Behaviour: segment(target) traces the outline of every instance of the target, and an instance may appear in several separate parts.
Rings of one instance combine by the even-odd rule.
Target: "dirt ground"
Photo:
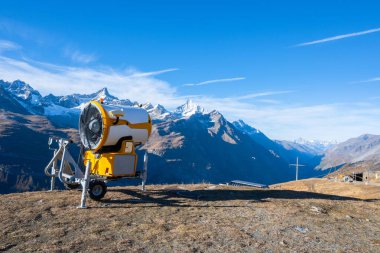
[[[279,189],[300,191],[304,191],[318,193],[328,194],[363,199],[380,199],[380,187],[371,185],[367,185],[363,182],[348,183],[342,182],[337,182],[324,178],[320,179],[314,178],[302,180],[289,182],[270,186],[270,188],[275,189]]]
[[[111,187],[102,202],[88,201],[89,209],[77,209],[80,199],[80,192],[76,191],[33,192],[0,196],[0,251],[19,252],[380,252],[380,200],[373,198],[361,199],[333,194],[326,194],[283,189],[278,185],[271,189],[262,189],[217,185],[172,185],[148,186],[147,192],[142,192],[136,187]]]

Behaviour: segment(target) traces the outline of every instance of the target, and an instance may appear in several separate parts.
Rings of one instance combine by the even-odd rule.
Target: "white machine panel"
[[[113,173],[115,176],[120,175],[127,175],[134,174],[135,172],[135,156],[131,155],[116,155],[114,158],[114,162]]]
[[[145,129],[133,129],[129,127],[126,125],[114,125],[116,126],[111,126],[109,129],[108,137],[105,143],[104,142],[104,146],[108,146],[115,145],[118,141],[120,138],[120,136],[132,136],[133,142],[136,143],[140,143],[144,144],[147,141],[148,137],[148,131]]]
[[[148,113],[145,109],[138,107],[132,107],[126,106],[122,107],[118,107],[107,105],[102,105],[103,107],[107,112],[110,118],[117,118],[110,114],[110,111],[115,110],[120,110],[124,112],[124,116],[120,117],[120,119],[125,120],[133,124],[141,123],[145,123],[148,122]]]

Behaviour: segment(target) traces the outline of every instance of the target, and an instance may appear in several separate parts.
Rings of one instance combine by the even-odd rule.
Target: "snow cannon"
[[[144,144],[148,139],[151,133],[152,124],[149,114],[145,109],[138,107],[124,107],[120,108],[113,106],[103,104],[97,101],[90,101],[83,109],[80,115],[79,126],[80,139],[85,150],[84,157],[84,164],[91,160],[91,173],[106,177],[109,179],[114,178],[128,176],[134,176],[136,172],[137,156],[135,152],[135,147]]]
[[[148,113],[145,109],[138,107],[124,107],[120,108],[110,105],[106,105],[97,101],[91,101],[85,105],[80,114],[79,128],[80,138],[82,143],[85,148],[91,150],[96,153],[104,153],[110,150],[120,150],[122,142],[127,141],[131,142],[135,145],[140,145],[145,143],[148,139],[150,135],[152,126],[150,117]]]
[[[146,143],[151,133],[152,127],[152,121],[147,111],[141,107],[123,106],[119,106],[104,104],[102,98],[99,101],[93,100],[85,104],[82,109],[79,118],[79,132],[81,143],[80,162],[76,162],[71,155],[68,148],[72,141],[50,137],[48,144],[50,149],[54,150],[54,156],[45,168],[45,174],[51,178],[51,190],[55,189],[55,179],[58,178],[66,188],[73,189],[82,186],[82,196],[79,208],[86,208],[86,198],[87,194],[94,200],[99,200],[103,198],[107,190],[107,182],[112,180],[129,179],[142,179],[142,189],[144,192],[147,175],[147,169],[148,157],[146,151],[144,157],[144,162],[142,168],[137,168],[138,156],[135,151],[137,147]]]

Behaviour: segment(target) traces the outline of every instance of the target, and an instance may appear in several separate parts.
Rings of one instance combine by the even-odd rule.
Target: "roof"
[[[234,180],[230,182],[231,185],[240,186],[247,186],[261,188],[268,188],[268,186],[263,184],[256,183],[244,181],[238,180]]]

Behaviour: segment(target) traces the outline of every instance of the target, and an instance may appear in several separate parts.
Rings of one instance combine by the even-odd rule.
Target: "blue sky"
[[[149,101],[162,104],[171,110],[190,98],[210,110],[218,109],[230,120],[241,118],[273,138],[290,140],[300,137],[311,139],[334,140],[340,141],[366,133],[380,134],[380,14],[380,3],[376,1],[131,1],[37,1],[5,1],[0,2],[0,79],[8,80],[21,79],[29,83],[43,94],[69,94],[75,92],[92,92],[104,86],[117,96],[141,102]]]

